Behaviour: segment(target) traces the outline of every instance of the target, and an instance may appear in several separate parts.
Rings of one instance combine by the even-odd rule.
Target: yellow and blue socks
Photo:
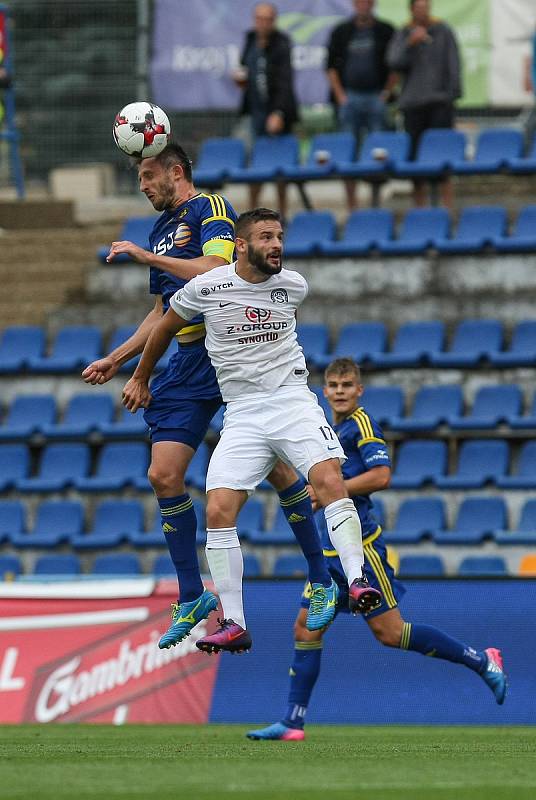
[[[290,676],[290,686],[287,711],[281,722],[287,727],[297,729],[303,729],[305,716],[311,695],[319,675],[320,671],[323,643],[321,639],[317,642],[302,642],[296,641],[293,661],[289,672]]]
[[[158,498],[160,508],[162,527],[172,561],[175,567],[179,584],[181,603],[193,601],[203,593],[204,587],[201,580],[196,545],[197,521],[192,501],[188,493],[170,498]]]
[[[462,664],[480,674],[485,670],[487,663],[487,655],[482,651],[478,651],[451,637],[433,626],[408,623],[404,623],[402,633],[400,645],[401,649],[416,651],[426,655]]]
[[[331,584],[331,579],[326,565],[310,499],[303,479],[299,478],[293,485],[279,493],[280,504],[287,520],[303,552],[308,564],[309,582],[314,583],[319,583],[328,588]]]

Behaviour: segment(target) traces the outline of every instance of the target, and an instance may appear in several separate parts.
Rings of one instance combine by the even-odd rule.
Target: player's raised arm
[[[148,407],[151,397],[149,390],[148,383],[154,367],[167,348],[174,335],[183,327],[189,323],[179,316],[170,307],[158,324],[153,329],[144,348],[141,359],[132,376],[125,386],[122,395],[122,402],[128,410],[134,413],[141,407]]]
[[[160,269],[184,280],[189,280],[197,275],[208,271],[218,266],[229,263],[225,258],[215,255],[205,255],[194,258],[187,259],[155,254],[151,250],[146,250],[127,240],[112,242],[106,261],[110,264],[117,255],[126,254],[138,263]]]

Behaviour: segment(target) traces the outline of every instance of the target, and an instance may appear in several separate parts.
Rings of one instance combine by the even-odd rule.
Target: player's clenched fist
[[[147,408],[151,400],[151,395],[147,383],[131,378],[124,387],[122,395],[122,404],[132,413],[134,413],[141,407]]]
[[[106,357],[93,362],[84,369],[82,373],[82,377],[85,382],[94,385],[99,384],[103,384],[110,380],[116,373],[120,365],[114,360],[108,357]]]

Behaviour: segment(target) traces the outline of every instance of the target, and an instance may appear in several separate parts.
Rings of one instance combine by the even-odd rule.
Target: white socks
[[[222,606],[224,618],[232,620],[245,629],[246,627],[243,607],[242,590],[243,562],[242,553],[236,527],[231,528],[207,529],[206,555],[213,582]]]
[[[362,570],[364,561],[362,541],[362,532],[361,525],[357,511],[351,499],[345,498],[334,502],[325,507],[324,512],[330,539],[339,556],[349,585],[353,580],[362,578]]]

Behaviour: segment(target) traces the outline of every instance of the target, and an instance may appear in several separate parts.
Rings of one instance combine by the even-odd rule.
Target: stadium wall
[[[0,588],[0,722],[89,722],[236,723],[254,725],[277,720],[284,712],[293,644],[292,626],[302,589],[299,581],[246,582],[245,593],[246,610],[255,645],[249,654],[232,658],[227,655],[208,658],[194,648],[196,638],[213,629],[216,619],[200,625],[192,636],[173,650],[159,651],[155,642],[167,623],[169,603],[174,599],[174,582],[155,583],[150,577],[141,580],[37,584],[3,584]],[[476,648],[501,647],[512,688],[503,707],[497,707],[489,690],[477,676],[461,666],[382,647],[373,638],[361,620],[341,614],[326,637],[322,673],[309,711],[308,722],[364,724],[536,724],[536,681],[533,668],[531,632],[536,622],[536,582],[528,580],[496,580],[408,581],[402,609],[406,620],[437,625]]]

